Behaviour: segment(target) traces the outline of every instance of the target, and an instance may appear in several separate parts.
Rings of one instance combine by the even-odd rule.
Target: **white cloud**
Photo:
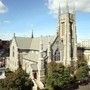
[[[5,13],[6,13],[8,9],[0,0],[0,14]]]
[[[2,24],[10,24],[12,22],[9,20],[1,20],[0,22],[0,26]]]
[[[8,20],[4,20],[3,23],[5,23],[9,24],[11,22]]]
[[[90,12],[90,0],[68,0],[69,2],[70,11],[72,11],[72,9],[71,9],[74,5],[75,2],[75,7],[77,11]],[[51,13],[52,13],[56,14],[58,9],[59,4],[60,2],[61,9],[62,7],[62,10],[65,5],[64,1],[66,0],[47,0],[47,6]],[[74,1],[74,2],[73,3],[73,1]]]

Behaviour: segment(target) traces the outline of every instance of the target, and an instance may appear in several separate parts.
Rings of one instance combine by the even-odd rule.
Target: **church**
[[[20,66],[18,66],[18,62],[20,61],[22,65],[22,67],[30,76],[34,84],[33,90],[37,90],[37,87],[41,88],[39,89],[44,89],[44,85],[45,73],[45,69],[47,64],[45,63],[50,63],[52,59],[53,60],[54,60],[58,63],[62,63],[66,66],[72,65],[70,64],[76,65],[76,63],[78,59],[78,55],[85,55],[85,57],[87,57],[88,64],[90,67],[90,40],[87,41],[86,45],[84,44],[82,44],[86,42],[85,41],[82,43],[78,43],[77,42],[76,24],[75,14],[75,10],[73,6],[73,12],[70,12],[68,4],[68,2],[66,2],[65,9],[62,13],[61,10],[61,9],[59,6],[58,13],[58,25],[57,32],[56,36],[48,36],[34,37],[32,32],[32,37],[17,37],[14,33],[14,35],[11,42],[10,47],[10,54],[9,58],[6,63],[6,68],[8,68],[12,71],[18,70],[16,69]]]

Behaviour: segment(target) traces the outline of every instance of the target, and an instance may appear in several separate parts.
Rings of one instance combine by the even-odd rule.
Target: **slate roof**
[[[54,36],[47,36],[45,37],[38,37],[34,38],[24,37],[15,37],[16,43],[17,43],[17,47],[20,49],[26,49],[24,50],[28,49],[31,50],[26,54],[28,55],[24,55],[23,58],[24,59],[35,63],[36,64],[37,64],[39,57],[40,41],[42,41],[43,47],[44,52],[46,50],[47,50],[49,42],[52,44],[55,38]],[[33,70],[37,70],[37,66],[36,65],[32,65]],[[35,67],[35,68],[34,69],[34,67]]]
[[[28,49],[39,50],[40,44],[40,39],[41,37],[32,38],[26,37],[15,37],[16,43],[17,43],[17,47],[20,49]],[[55,37],[53,36],[45,36],[47,37],[42,37],[43,49],[46,50],[47,48],[48,42],[52,43],[54,41]]]
[[[32,38],[26,37],[15,37],[16,43],[17,43],[17,47],[20,49],[30,49],[31,39]]]
[[[54,36],[49,37],[47,36],[45,37],[43,37],[41,38],[43,46],[43,48],[44,52],[47,48],[49,42],[52,43],[53,43],[53,42],[55,38]],[[39,50],[40,44],[40,37],[36,38],[33,38],[32,40],[30,49],[37,50]]]

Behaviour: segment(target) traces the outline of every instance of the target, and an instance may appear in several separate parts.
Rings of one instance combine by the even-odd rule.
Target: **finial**
[[[31,38],[34,38],[33,31],[32,29],[32,33]]]

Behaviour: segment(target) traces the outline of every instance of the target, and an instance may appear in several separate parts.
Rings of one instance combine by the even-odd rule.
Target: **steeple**
[[[64,0],[65,2],[65,13],[69,13],[69,9],[68,0]]]
[[[75,4],[75,0],[73,0],[73,6],[72,4],[73,8],[72,12],[73,10],[74,20],[76,20],[75,16],[76,18],[76,11]]]
[[[75,63],[75,67],[76,67],[77,57],[77,36],[76,23],[76,11],[75,4],[75,0],[73,0],[73,11],[74,23],[74,28],[73,33],[75,33],[74,36],[75,41],[74,44],[74,58],[73,58]]]
[[[64,5],[65,10],[64,13],[61,14],[59,20],[60,21],[59,24],[60,22],[59,26],[60,24],[59,29],[60,27],[59,32],[60,38],[63,46],[62,50],[63,54],[63,61],[64,65],[70,65],[71,63],[71,61],[75,61],[76,63],[77,57],[77,40],[76,29],[75,14],[75,6],[73,6],[72,9],[74,13],[72,13],[69,11],[69,7],[68,3],[69,5],[68,1],[70,0],[64,0],[64,3],[65,7]],[[75,5],[75,2],[73,1],[71,2]]]
[[[57,35],[59,35],[60,31],[60,21],[61,9],[60,4],[59,2],[58,13],[58,26],[57,31]]]
[[[59,2],[58,14],[58,21],[59,19],[58,23],[60,24],[60,20],[61,10],[60,4]]]
[[[32,29],[32,33],[31,38],[34,38],[33,31]]]

